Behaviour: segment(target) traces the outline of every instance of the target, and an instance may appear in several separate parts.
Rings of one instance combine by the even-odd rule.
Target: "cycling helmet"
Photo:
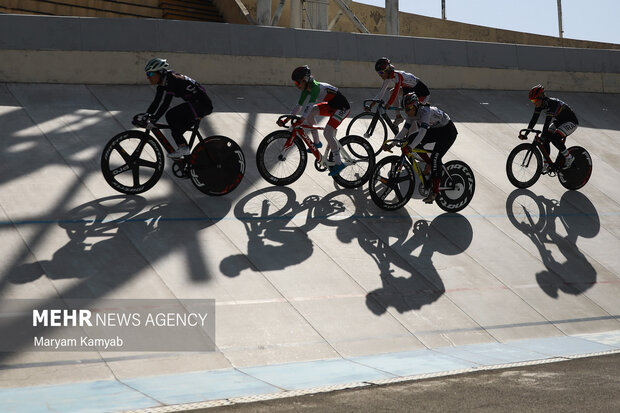
[[[162,71],[168,68],[169,64],[166,59],[158,58],[154,58],[150,60],[149,60],[145,66],[144,70],[146,71],[144,72],[157,72]]]
[[[311,70],[310,70],[309,66],[305,65],[306,66],[302,66],[295,68],[293,72],[292,71],[291,79],[296,82],[300,82],[302,80],[306,80],[304,81],[308,82],[311,76]]]
[[[380,72],[378,71],[393,70],[393,67],[389,59],[385,57],[381,57],[383,58],[378,59],[375,64],[375,71]]]
[[[412,92],[405,95],[402,100],[402,107],[406,109],[407,111],[407,107],[413,105],[416,109],[417,110],[419,108],[420,104],[418,96],[414,93]]]
[[[544,87],[540,84],[536,85],[530,89],[529,94],[529,99],[531,100],[535,100],[542,99],[544,96]]]

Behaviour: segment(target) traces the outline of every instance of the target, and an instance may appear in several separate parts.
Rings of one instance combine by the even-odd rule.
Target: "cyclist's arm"
[[[527,129],[533,129],[536,124],[539,118],[540,114],[542,110],[540,108],[536,108],[530,121],[528,125]]]
[[[543,128],[541,134],[543,137],[547,132],[549,127],[554,116],[552,113],[548,112],[546,116]]]
[[[156,121],[163,116],[168,109],[172,100],[174,96],[172,92],[167,92],[163,101],[161,105],[157,111],[153,116],[154,120]]]
[[[146,112],[146,113],[153,114],[157,109],[158,108],[164,93],[164,89],[161,87],[157,87],[156,94],[153,101],[152,102],[148,108]]]
[[[386,103],[386,107],[394,106],[393,105],[393,104],[397,97],[399,92],[402,87],[403,78],[401,74],[395,72],[394,77],[395,75],[394,81],[395,85],[391,94],[390,97]]]
[[[404,140],[410,134],[410,130],[411,130],[411,134],[417,130],[417,125],[416,123],[411,121],[412,120],[407,120],[404,125],[403,127],[395,137],[394,139],[399,140]]]
[[[417,110],[421,112],[420,115],[420,119],[418,123],[419,132],[413,141],[409,145],[410,147],[415,148],[421,143],[427,132],[430,127],[431,115],[431,109],[427,106],[422,106]]]
[[[392,81],[391,79],[385,79],[383,82],[382,87],[375,97],[372,99],[377,100],[382,100],[384,96],[387,91],[389,86]],[[376,104],[373,101],[372,105]]]

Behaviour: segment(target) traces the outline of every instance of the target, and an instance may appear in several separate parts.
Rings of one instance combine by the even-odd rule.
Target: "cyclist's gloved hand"
[[[148,124],[149,118],[151,115],[147,113],[139,113],[133,117],[132,124],[139,127],[144,127]]]

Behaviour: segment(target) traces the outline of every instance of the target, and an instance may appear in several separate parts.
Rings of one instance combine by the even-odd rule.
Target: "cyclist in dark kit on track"
[[[148,119],[155,122],[165,114],[167,122],[171,129],[172,136],[177,146],[176,151],[167,155],[171,158],[177,159],[190,154],[190,149],[183,135],[185,131],[190,130],[197,120],[212,113],[213,109],[212,103],[204,88],[192,78],[168,69],[169,65],[166,59],[154,58],[148,61],[144,69],[149,82],[153,85],[157,85],[157,90],[154,99],[143,116],[143,119]],[[168,110],[174,96],[182,98],[185,102],[178,105]]]

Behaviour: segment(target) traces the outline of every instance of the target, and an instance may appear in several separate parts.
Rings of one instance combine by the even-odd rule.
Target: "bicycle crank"
[[[188,163],[186,162],[174,161],[172,168],[173,174],[177,177],[183,179],[189,179],[190,177],[188,170]]]

